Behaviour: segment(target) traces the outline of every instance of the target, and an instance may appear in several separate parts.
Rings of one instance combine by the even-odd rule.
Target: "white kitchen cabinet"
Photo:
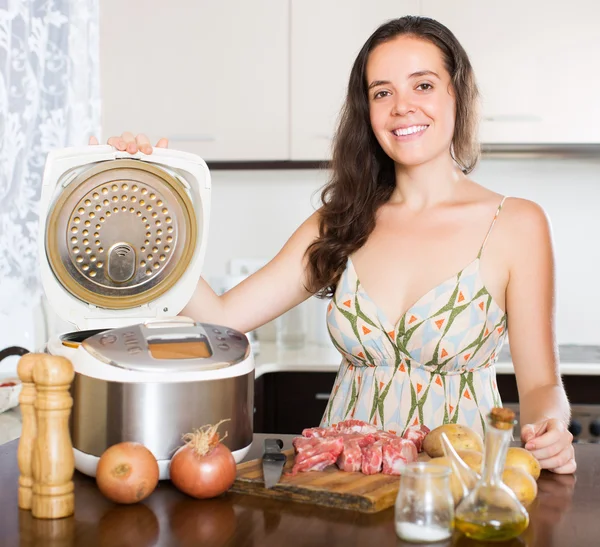
[[[291,0],[291,50],[290,55],[291,91],[291,160],[325,160],[330,158],[332,141],[338,116],[344,100],[351,67],[362,45],[376,28],[386,20],[407,15],[417,15],[419,11],[419,0],[379,0],[375,2],[368,0]]]
[[[172,147],[197,153],[207,160],[280,160],[289,158],[289,3],[284,0],[172,0],[165,2],[142,0],[101,0],[100,5],[100,37],[103,138],[126,131],[147,133],[153,141],[162,136],[169,137]]]
[[[479,0],[422,0],[422,14],[438,20],[450,28],[465,48],[473,64],[482,96],[482,120],[480,138],[483,143],[600,143],[600,33],[599,29],[600,5],[596,0],[575,0],[568,2],[561,0],[504,0],[500,2],[483,2]]]

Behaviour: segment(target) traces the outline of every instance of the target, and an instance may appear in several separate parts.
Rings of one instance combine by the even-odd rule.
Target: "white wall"
[[[600,247],[596,242],[600,237],[598,209],[600,205],[600,160],[562,159],[485,159],[471,176],[477,181],[500,193],[534,200],[544,207],[552,222],[556,254],[558,289],[558,313],[557,332],[559,343],[600,344],[600,290],[597,273],[600,269]],[[215,171],[211,172],[213,185],[209,242],[203,275],[214,285],[226,272],[230,258],[272,258],[302,221],[312,213],[318,203],[318,192],[328,176],[327,171]]]

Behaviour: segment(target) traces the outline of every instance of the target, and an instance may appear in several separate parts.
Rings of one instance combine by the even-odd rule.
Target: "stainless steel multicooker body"
[[[253,431],[254,361],[246,335],[223,326],[195,323],[190,319],[176,316],[190,299],[200,275],[206,247],[210,197],[210,175],[205,163],[196,155],[157,148],[153,154],[131,156],[104,145],[54,151],[48,156],[43,183],[40,218],[41,225],[40,252],[43,287],[52,307],[64,319],[81,329],[52,338],[47,346],[50,353],[67,357],[75,367],[71,431],[77,469],[93,477],[99,457],[107,447],[122,441],[140,441],[157,456],[162,478],[168,478],[168,461],[182,442],[182,435],[201,426],[227,420],[219,430],[228,434],[225,440],[238,462],[249,452]]]

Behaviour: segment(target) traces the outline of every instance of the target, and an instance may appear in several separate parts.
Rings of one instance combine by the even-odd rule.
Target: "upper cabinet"
[[[170,138],[172,147],[196,153],[208,160],[289,160],[289,3],[284,0],[229,0],[225,2],[206,0],[174,0],[150,3],[146,0],[101,0],[100,5],[100,35],[103,138],[127,131],[147,133],[153,141],[162,136]]]
[[[292,160],[322,160],[330,158],[332,141],[339,113],[343,104],[352,65],[363,44],[375,29],[386,20],[403,16],[419,14],[419,0],[379,0],[375,2],[367,0],[291,0],[290,102],[291,112],[290,144]]]
[[[153,141],[162,136],[170,138],[172,147],[197,153],[209,161],[329,160],[332,141],[345,96],[351,67],[360,49],[372,32],[384,21],[410,14],[431,16],[450,27],[471,57],[482,96],[481,141],[485,144],[551,144],[600,143],[600,3],[596,0],[553,1],[541,0],[489,2],[478,0],[226,0],[173,0],[166,2],[103,0],[100,4],[100,36],[103,138],[126,131],[147,133]]]
[[[597,0],[577,0],[573,2],[538,0],[504,0],[500,2],[483,2],[479,0],[423,0],[421,4],[422,14],[438,20],[453,32],[466,50],[472,62],[482,97],[482,118],[480,138],[483,143],[600,143],[600,8]]]

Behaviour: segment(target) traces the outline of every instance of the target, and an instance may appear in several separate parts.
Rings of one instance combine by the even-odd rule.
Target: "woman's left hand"
[[[555,419],[545,419],[533,424],[525,424],[521,430],[521,438],[525,445],[525,449],[529,450],[536,458],[543,469],[548,469],[555,473],[566,474],[575,473],[576,465],[572,441],[573,437],[563,421]]]

